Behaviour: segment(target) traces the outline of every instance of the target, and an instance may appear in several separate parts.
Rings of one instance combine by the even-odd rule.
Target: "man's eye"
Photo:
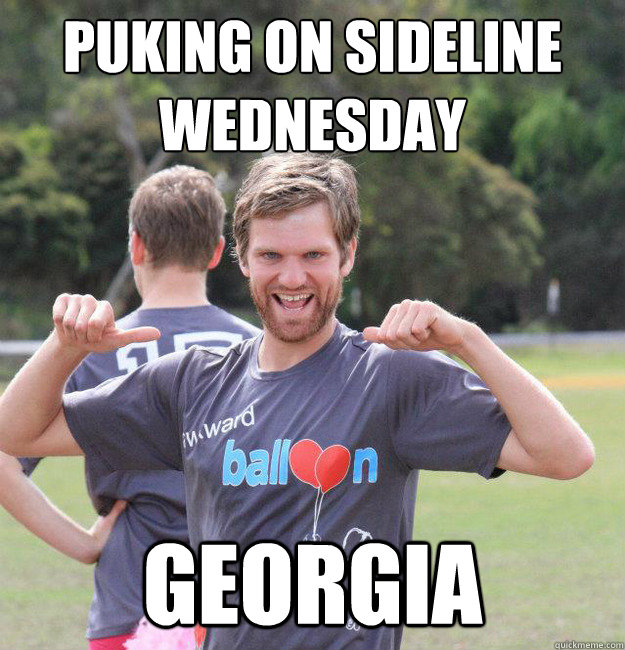
[[[322,257],[322,253],[320,252],[315,251],[311,251],[305,254],[308,259],[318,259]]]
[[[262,253],[262,257],[268,260],[274,260],[278,258],[278,253],[270,251],[267,251]]]

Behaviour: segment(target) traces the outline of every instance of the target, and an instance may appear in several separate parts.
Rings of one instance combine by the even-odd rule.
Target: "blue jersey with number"
[[[158,540],[173,539],[188,543],[183,472],[173,470],[143,471],[111,471],[97,453],[85,453],[85,471],[89,494],[99,514],[107,514],[117,499],[128,500],[128,506],[120,516],[96,567],[94,597],[90,608],[87,638],[101,638],[133,632],[143,614],[143,560],[146,550]],[[160,340],[132,344],[111,353],[89,355],[71,376],[66,387],[66,392],[86,390],[108,379],[129,373],[138,367],[168,353],[185,350],[193,345],[225,349],[259,333],[257,328],[213,305],[195,307],[144,309],[134,311],[117,322],[118,327],[125,329],[150,325],[162,331]],[[24,461],[25,471],[32,470],[35,463]]]

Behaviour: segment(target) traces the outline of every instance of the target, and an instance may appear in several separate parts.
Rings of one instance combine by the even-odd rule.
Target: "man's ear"
[[[133,266],[137,266],[146,262],[146,249],[145,244],[140,235],[135,230],[131,230],[129,242],[129,252]]]
[[[239,267],[243,275],[248,278],[250,277],[250,273],[249,268],[247,261],[247,256],[244,258],[242,257],[240,248],[237,244],[236,251]]]
[[[343,278],[347,277],[351,271],[354,265],[356,249],[357,249],[357,237],[353,237],[348,246],[346,258],[341,266],[340,271]]]
[[[218,266],[220,262],[224,249],[225,245],[225,237],[221,235],[215,248],[212,256],[208,264],[207,269],[211,270]]]

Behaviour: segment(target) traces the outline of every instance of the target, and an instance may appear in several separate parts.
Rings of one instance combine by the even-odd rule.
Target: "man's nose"
[[[295,259],[285,259],[281,267],[279,281],[285,288],[296,289],[306,284],[307,278],[306,270],[301,262]]]

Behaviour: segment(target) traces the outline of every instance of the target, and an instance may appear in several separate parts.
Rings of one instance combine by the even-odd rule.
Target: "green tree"
[[[37,279],[48,274],[53,267],[56,274],[67,277],[77,269],[85,269],[89,262],[85,243],[90,232],[88,217],[88,205],[78,197],[60,189],[60,177],[50,161],[47,154],[50,132],[44,127],[33,126],[23,132],[15,134],[1,133],[0,141],[0,255],[4,261],[3,272],[5,277],[26,277]]]
[[[451,158],[441,155],[429,157],[425,160],[388,155],[364,156],[357,164],[365,181],[362,186],[363,202],[363,229],[355,281],[366,290],[364,298],[364,318],[368,321],[379,319],[391,304],[407,296],[434,300],[454,310],[470,315],[469,297],[478,289],[496,281],[511,287],[521,287],[528,283],[533,269],[541,263],[538,251],[541,229],[534,210],[535,196],[501,167],[490,164],[477,154],[462,151]]]

